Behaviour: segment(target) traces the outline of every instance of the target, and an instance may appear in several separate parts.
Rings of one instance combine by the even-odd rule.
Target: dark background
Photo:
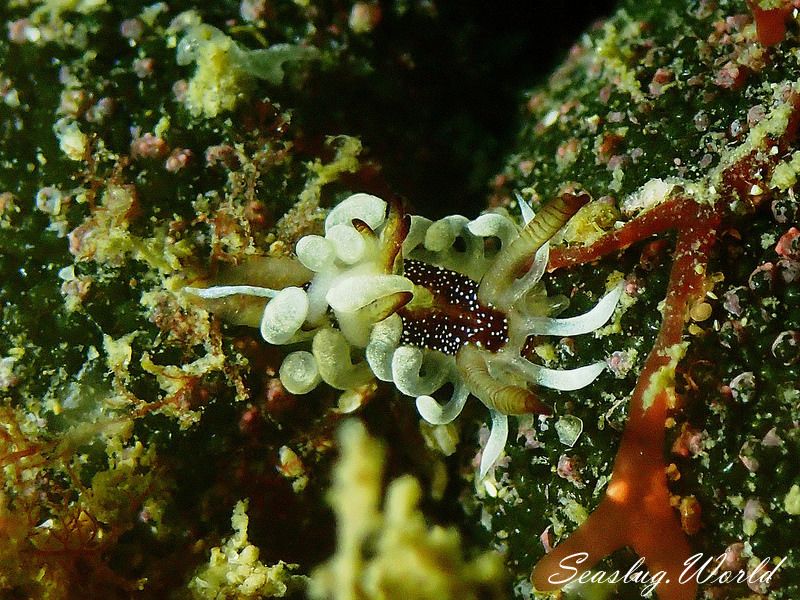
[[[617,2],[610,0],[586,2],[508,0],[487,2],[449,0],[429,4],[415,3],[401,13],[394,2],[381,2],[381,21],[369,35],[352,40],[353,55],[366,56],[373,71],[360,74],[349,65],[311,81],[303,96],[291,100],[299,108],[311,97],[317,106],[328,106],[328,111],[300,110],[310,133],[346,133],[360,135],[368,151],[382,165],[383,175],[391,190],[407,198],[413,210],[433,218],[456,212],[469,215],[485,207],[488,185],[514,147],[526,91],[544,80],[586,28],[610,13]]]

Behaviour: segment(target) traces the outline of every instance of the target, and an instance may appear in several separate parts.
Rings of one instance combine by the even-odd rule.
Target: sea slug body
[[[548,315],[546,292],[540,282],[548,260],[548,241],[589,198],[584,195],[565,194],[535,214],[523,203],[526,226],[521,229],[508,217],[490,212],[473,220],[457,215],[434,221],[404,214],[398,203],[389,205],[377,196],[354,194],[332,209],[325,222],[325,236],[307,235],[296,244],[297,259],[311,274],[306,284],[272,288],[246,284],[186,288],[187,292],[206,301],[245,296],[270,299],[263,308],[259,325],[262,336],[269,344],[283,345],[311,340],[311,352],[302,349],[288,354],[280,369],[280,380],[291,393],[307,394],[322,381],[338,389],[353,389],[376,378],[393,383],[401,393],[414,397],[420,415],[431,424],[448,424],[460,414],[470,393],[480,399],[491,412],[492,430],[482,456],[479,477],[483,477],[503,452],[508,433],[508,415],[531,413],[550,414],[550,409],[527,387],[531,384],[567,391],[577,390],[593,382],[607,366],[604,361],[569,370],[557,370],[534,364],[523,353],[530,335],[578,335],[598,329],[612,316],[623,289],[618,284],[587,314],[561,320]],[[452,388],[451,398],[443,405],[432,396],[448,383]],[[351,356],[364,357],[353,363]]]

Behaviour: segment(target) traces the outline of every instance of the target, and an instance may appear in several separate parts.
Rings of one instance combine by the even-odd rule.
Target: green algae
[[[788,100],[796,89],[797,57],[795,34],[774,48],[761,48],[755,41],[755,30],[744,3],[722,2],[713,7],[702,3],[667,2],[645,5],[630,2],[607,22],[585,35],[547,84],[531,92],[525,122],[497,193],[513,205],[514,191],[541,203],[556,194],[566,182],[577,184],[618,210],[620,223],[671,194],[688,194],[702,202],[722,197],[731,210],[709,265],[708,313],[698,310],[669,373],[679,405],[667,425],[666,455],[674,498],[697,498],[702,512],[702,530],[689,537],[694,549],[713,557],[739,545],[743,550],[742,565],[759,558],[786,559],[778,582],[769,589],[769,598],[793,598],[798,590],[796,545],[792,540],[796,522],[786,516],[785,499],[799,472],[790,457],[797,453],[796,412],[797,364],[772,350],[783,331],[797,327],[795,257],[779,255],[775,243],[798,220],[793,155],[794,137],[779,157],[772,180],[755,172],[747,186],[737,187],[722,176],[736,161],[760,160],[786,129],[795,110]],[[576,503],[591,512],[601,500],[624,425],[626,407],[635,379],[660,325],[659,305],[670,266],[671,234],[640,243],[623,253],[555,275],[547,285],[572,297],[571,315],[587,306],[599,280],[613,267],[624,273],[638,300],[620,317],[618,330],[595,342],[577,341],[562,350],[557,366],[569,365],[573,354],[588,358],[631,357],[633,362],[577,395],[546,394],[558,414],[581,418],[585,428],[576,445],[566,453],[551,423],[520,423],[516,447],[508,448],[509,465],[496,469],[492,490],[479,489],[474,515],[494,543],[506,545],[518,595],[530,596],[529,571],[550,545],[566,538],[577,526],[563,503]],[[746,598],[753,589],[708,585],[703,592]],[[627,568],[635,559],[625,550],[602,563],[601,568]],[[640,590],[631,585],[616,588],[614,597],[640,597]],[[743,517],[760,505],[763,518]],[[511,535],[516,531],[529,532],[529,537]]]
[[[493,162],[509,150],[460,113],[438,131],[421,104],[405,115],[386,100],[404,79],[375,75],[381,60],[402,64],[401,55],[371,45],[369,29],[347,32],[351,11],[286,2],[272,18],[229,27],[241,4],[228,0],[203,7],[201,29],[179,29],[191,4],[61,2],[8,4],[0,13],[19,28],[23,42],[0,39],[0,150],[0,396],[2,400],[1,586],[5,594],[57,598],[75,594],[161,595],[197,588],[205,569],[214,569],[216,581],[242,560],[247,568],[240,596],[287,574],[269,565],[298,564],[304,574],[333,554],[332,518],[322,500],[331,464],[332,430],[341,409],[331,391],[298,401],[275,383],[280,356],[240,328],[223,326],[175,293],[186,282],[264,254],[285,255],[297,238],[319,227],[325,209],[350,191],[375,184],[374,172],[384,170],[434,216],[440,195],[469,215],[458,193],[396,177],[426,154],[453,154],[444,182],[467,164],[481,194]],[[668,185],[703,191],[724,166],[785,126],[788,106],[781,94],[796,82],[796,38],[767,51],[756,46],[744,2],[684,3],[676,0],[643,6],[629,1],[609,22],[587,34],[548,83],[530,95],[519,139],[492,192],[492,202],[513,205],[511,190],[541,202],[572,181],[605,200],[562,234],[567,242],[589,241],[625,217],[637,192],[652,200]],[[788,556],[789,564],[771,598],[794,598],[798,584],[792,533],[796,521],[797,363],[786,365],[771,350],[781,332],[800,329],[797,283],[751,273],[767,263],[778,264],[775,243],[796,220],[796,153],[787,153],[762,187],[777,189],[775,211],[748,212],[746,197],[711,267],[725,276],[711,291],[712,317],[698,327],[675,371],[676,390],[685,400],[664,448],[681,472],[674,493],[699,498],[704,528],[691,541],[710,555],[742,542],[747,557]],[[579,436],[567,435],[550,420],[520,419],[506,464],[473,490],[471,466],[465,481],[455,478],[455,461],[469,462],[476,445],[475,427],[419,433],[412,406],[395,401],[387,388],[346,399],[389,443],[392,470],[411,466],[430,495],[450,503],[438,516],[486,527],[461,543],[502,549],[518,595],[528,595],[530,567],[544,551],[537,537],[549,527],[555,542],[573,530],[601,498],[626,418],[626,402],[658,327],[669,265],[668,245],[640,261],[642,244],[618,257],[552,277],[547,288],[572,300],[566,316],[589,309],[615,273],[633,274],[641,293],[603,337],[554,343],[546,357],[565,368],[622,352],[632,363],[580,396],[544,393],[562,419],[583,425]],[[177,61],[177,45],[196,40],[229,52],[215,72],[198,54]],[[419,523],[418,488],[403,479],[396,512]],[[754,373],[754,392],[732,398],[718,391],[744,372]],[[349,118],[345,107],[363,99],[363,87],[378,86],[380,101]],[[370,161],[385,140],[414,139],[383,155],[396,157],[380,166]],[[758,500],[767,517],[744,531],[746,501]],[[671,453],[685,431],[701,441],[696,454]],[[227,68],[234,79],[220,89],[219,104],[207,93]],[[423,8],[413,7],[403,23],[431,23]],[[302,476],[287,467],[288,448],[303,467]],[[383,573],[393,557],[389,551],[374,558]],[[244,497],[250,497],[249,528],[242,526]],[[248,51],[267,61],[268,71],[246,59]],[[426,523],[415,532],[428,542],[433,535]],[[621,552],[609,564],[625,565],[633,559]],[[292,485],[301,476],[309,479],[301,494]],[[135,33],[123,38],[119,29],[126,20]],[[476,512],[465,520],[459,503]],[[231,506],[238,519],[229,535]]]

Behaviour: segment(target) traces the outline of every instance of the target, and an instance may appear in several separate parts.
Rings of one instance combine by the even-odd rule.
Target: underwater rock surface
[[[530,574],[541,589],[550,573],[577,574],[557,567],[569,552],[587,552],[587,563],[598,561],[595,583],[573,583],[573,593],[592,593],[604,597],[638,598],[649,586],[606,582],[616,568],[623,575],[640,555],[652,574],[663,568],[675,582],[684,560],[698,552],[711,563],[686,585],[659,586],[659,598],[746,597],[792,598],[798,594],[796,490],[800,472],[793,458],[800,448],[797,331],[800,316],[797,241],[798,205],[795,193],[799,94],[795,13],[786,8],[778,22],[779,41],[770,47],[760,43],[765,22],[756,23],[744,2],[630,2],[582,38],[544,86],[531,92],[517,149],[496,181],[495,203],[503,205],[517,194],[537,204],[568,186],[579,187],[596,199],[560,233],[567,246],[550,251],[551,289],[572,299],[569,311],[587,309],[603,290],[596,287],[614,270],[623,274],[629,304],[606,334],[589,341],[564,339],[554,346],[550,364],[561,368],[576,360],[607,359],[610,372],[579,394],[541,393],[555,408],[555,418],[519,420],[503,465],[495,469],[493,478],[463,497],[515,573],[517,594],[531,596]],[[733,574],[752,575],[763,559],[762,572],[780,566],[770,581],[731,582]]]
[[[600,561],[596,569],[625,571],[640,556],[672,573],[689,552],[723,558],[720,572],[752,572],[763,559],[779,569],[770,581],[733,584],[718,579],[658,589],[661,598],[797,598],[800,592],[796,537],[800,507],[800,304],[799,159],[800,57],[797,16],[782,2],[623,1],[612,16],[589,29],[547,81],[526,95],[517,142],[505,148],[491,118],[455,106],[446,123],[435,95],[456,80],[472,93],[497,85],[498,111],[510,113],[530,70],[508,68],[525,48],[522,33],[490,36],[483,55],[473,16],[428,2],[356,3],[229,1],[215,3],[12,0],[0,12],[0,315],[0,596],[39,598],[115,598],[408,597],[409,589],[431,598],[532,597],[551,558],[575,543]],[[279,365],[305,348],[270,346],[249,325],[258,324],[264,301],[204,305],[181,290],[210,283],[303,286],[309,274],[294,261],[296,242],[324,233],[328,211],[356,191],[393,200],[398,192],[431,220],[459,210],[473,220],[486,205],[512,231],[524,222],[520,198],[538,210],[565,193],[591,200],[554,236],[538,298],[550,298],[543,314],[568,318],[590,312],[608,290],[622,285],[622,297],[609,323],[584,336],[529,336],[523,357],[555,371],[604,362],[608,367],[591,386],[570,392],[531,388],[553,414],[510,416],[505,453],[484,478],[477,471],[490,431],[485,409],[468,402],[458,421],[436,425],[420,419],[413,401],[366,368],[355,385],[282,384]],[[426,88],[428,40],[444,30],[455,72]],[[574,583],[567,596],[639,598],[646,584]],[[414,91],[420,105],[400,107],[399,81]],[[471,209],[460,197],[488,199]]]

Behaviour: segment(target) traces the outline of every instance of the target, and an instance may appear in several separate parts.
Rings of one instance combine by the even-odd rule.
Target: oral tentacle
[[[482,452],[478,478],[480,480],[484,479],[491,468],[501,456],[508,438],[508,416],[496,410],[491,410],[491,426],[489,438]]]
[[[236,295],[241,295],[268,298],[274,298],[279,290],[257,286],[245,285],[232,285],[228,286],[216,286],[205,288],[187,287],[183,288],[186,292],[204,299],[217,299],[224,298]]]
[[[610,292],[603,297],[590,311],[578,316],[567,318],[557,318],[529,316],[524,319],[523,329],[537,335],[570,336],[585,334],[595,330],[606,324],[613,314],[615,310],[623,291],[623,285],[621,282]]]
[[[588,365],[572,369],[554,369],[535,364],[520,356],[511,356],[504,354],[489,363],[489,373],[498,378],[516,375],[524,377],[526,381],[536,385],[562,391],[574,391],[590,385],[606,368],[606,362],[598,362]]]
[[[462,411],[469,396],[469,391],[466,386],[460,381],[455,383],[454,390],[450,400],[445,405],[440,405],[435,399],[428,395],[421,395],[416,400],[416,406],[420,416],[428,422],[435,425],[444,425],[450,423],[458,417]]]
[[[539,249],[544,244],[589,200],[589,195],[566,193],[544,206],[522,230],[517,238],[497,256],[480,283],[477,298],[486,305],[496,305],[506,308],[501,305],[504,293],[512,286],[519,274]]]

